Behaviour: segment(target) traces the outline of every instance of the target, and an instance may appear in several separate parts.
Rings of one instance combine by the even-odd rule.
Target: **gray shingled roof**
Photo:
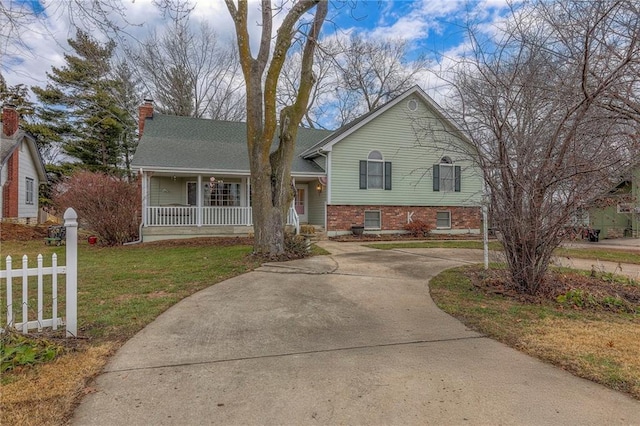
[[[246,124],[242,122],[234,122],[165,115],[155,113],[153,118],[146,120],[144,134],[139,143],[132,162],[132,167],[160,168],[194,170],[209,170],[250,171],[246,145]],[[331,131],[299,128],[296,151],[292,168],[292,173],[323,173],[322,169],[311,161],[302,158],[297,155],[331,134]]]
[[[2,123],[0,123],[0,165],[4,164],[5,160],[13,150],[17,142],[17,140],[13,138],[8,138],[3,134],[2,129]]]
[[[2,127],[2,123],[0,123],[0,168],[4,165],[13,152],[19,145],[20,141],[25,141],[33,159],[35,168],[39,178],[43,182],[47,182],[47,176],[43,161],[34,139],[30,134],[20,129],[10,137],[4,135]]]

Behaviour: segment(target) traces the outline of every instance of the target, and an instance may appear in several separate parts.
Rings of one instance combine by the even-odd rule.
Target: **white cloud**
[[[414,53],[423,53],[434,57],[434,68],[445,69],[455,62],[469,47],[465,43],[463,25],[467,14],[481,23],[482,29],[489,36],[495,33],[497,25],[508,6],[508,0],[422,0],[410,2],[356,2],[353,9],[346,2],[341,9],[330,8],[328,19],[323,28],[323,38],[345,38],[355,31],[365,37],[384,38],[401,38],[409,41],[415,48]],[[41,86],[46,84],[46,72],[64,64],[63,53],[69,50],[66,39],[76,35],[69,18],[69,0],[49,0],[48,16],[44,25],[37,21],[27,28],[24,39],[27,48],[20,50],[20,61],[5,56],[2,60],[2,72],[10,85],[21,83]],[[161,30],[166,21],[151,0],[121,0],[130,24],[126,29],[130,37],[128,42],[133,44],[145,39],[154,28]],[[221,43],[235,43],[235,28],[225,4],[220,0],[194,0],[195,8],[190,19],[196,25],[200,22],[207,22],[215,29]],[[446,83],[429,70],[425,70],[420,79],[421,86],[439,102],[447,99]],[[257,0],[251,0],[249,7],[250,38],[252,42],[252,51],[256,51],[261,32],[259,4]],[[280,26],[285,13],[274,13],[274,30]],[[19,46],[8,46],[5,50],[15,53]],[[286,4],[290,4],[289,0],[281,0]]]

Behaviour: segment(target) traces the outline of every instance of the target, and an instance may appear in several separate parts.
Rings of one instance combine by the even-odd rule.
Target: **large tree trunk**
[[[237,8],[232,0],[225,0],[235,24],[239,55],[247,90],[247,143],[250,160],[253,222],[255,236],[254,253],[271,257],[281,256],[285,251],[284,236],[287,215],[294,193],[291,183],[291,169],[298,127],[307,108],[311,90],[315,82],[312,70],[313,58],[320,30],[327,13],[328,2],[319,0],[299,0],[294,2],[286,14],[278,31],[274,47],[271,53],[272,33],[272,6],[270,0],[262,0],[262,30],[259,52],[255,58],[251,55],[247,18],[248,5],[246,0],[239,0]],[[291,47],[294,36],[299,36],[301,18],[315,6],[316,11],[304,44],[299,88],[294,103],[282,109],[279,126],[276,118],[276,88],[287,53]],[[277,132],[279,145],[272,153],[272,145]]]

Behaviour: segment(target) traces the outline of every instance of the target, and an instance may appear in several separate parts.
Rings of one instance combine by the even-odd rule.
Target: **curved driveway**
[[[255,271],[212,286],[175,305],[123,346],[97,379],[96,392],[85,397],[72,419],[72,424],[129,424],[133,425],[190,424],[292,424],[438,424],[561,424],[565,425],[640,424],[640,402],[522,354],[470,330],[435,306],[428,294],[428,280],[445,268],[482,260],[477,250],[422,249],[407,251],[378,251],[351,244],[323,243],[334,255],[266,265]]]

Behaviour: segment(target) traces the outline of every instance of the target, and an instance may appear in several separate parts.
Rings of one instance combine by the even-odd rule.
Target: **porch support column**
[[[252,225],[252,221],[250,218],[252,217],[251,210],[251,202],[250,204],[251,196],[251,181],[250,177],[245,177],[247,178],[243,178],[245,182],[246,193],[245,194],[245,199],[244,203],[240,203],[245,207],[247,208],[246,221],[245,225],[250,226]]]
[[[197,220],[197,226],[200,227],[202,226],[202,218],[203,198],[202,176],[198,175],[197,178],[197,212],[196,216]]]
[[[295,177],[292,177],[292,184],[294,191],[294,196],[291,202],[291,204],[289,210],[286,215],[285,222],[288,222],[289,215],[292,209],[295,211],[296,201],[298,194],[298,192],[296,186],[296,182]]]

